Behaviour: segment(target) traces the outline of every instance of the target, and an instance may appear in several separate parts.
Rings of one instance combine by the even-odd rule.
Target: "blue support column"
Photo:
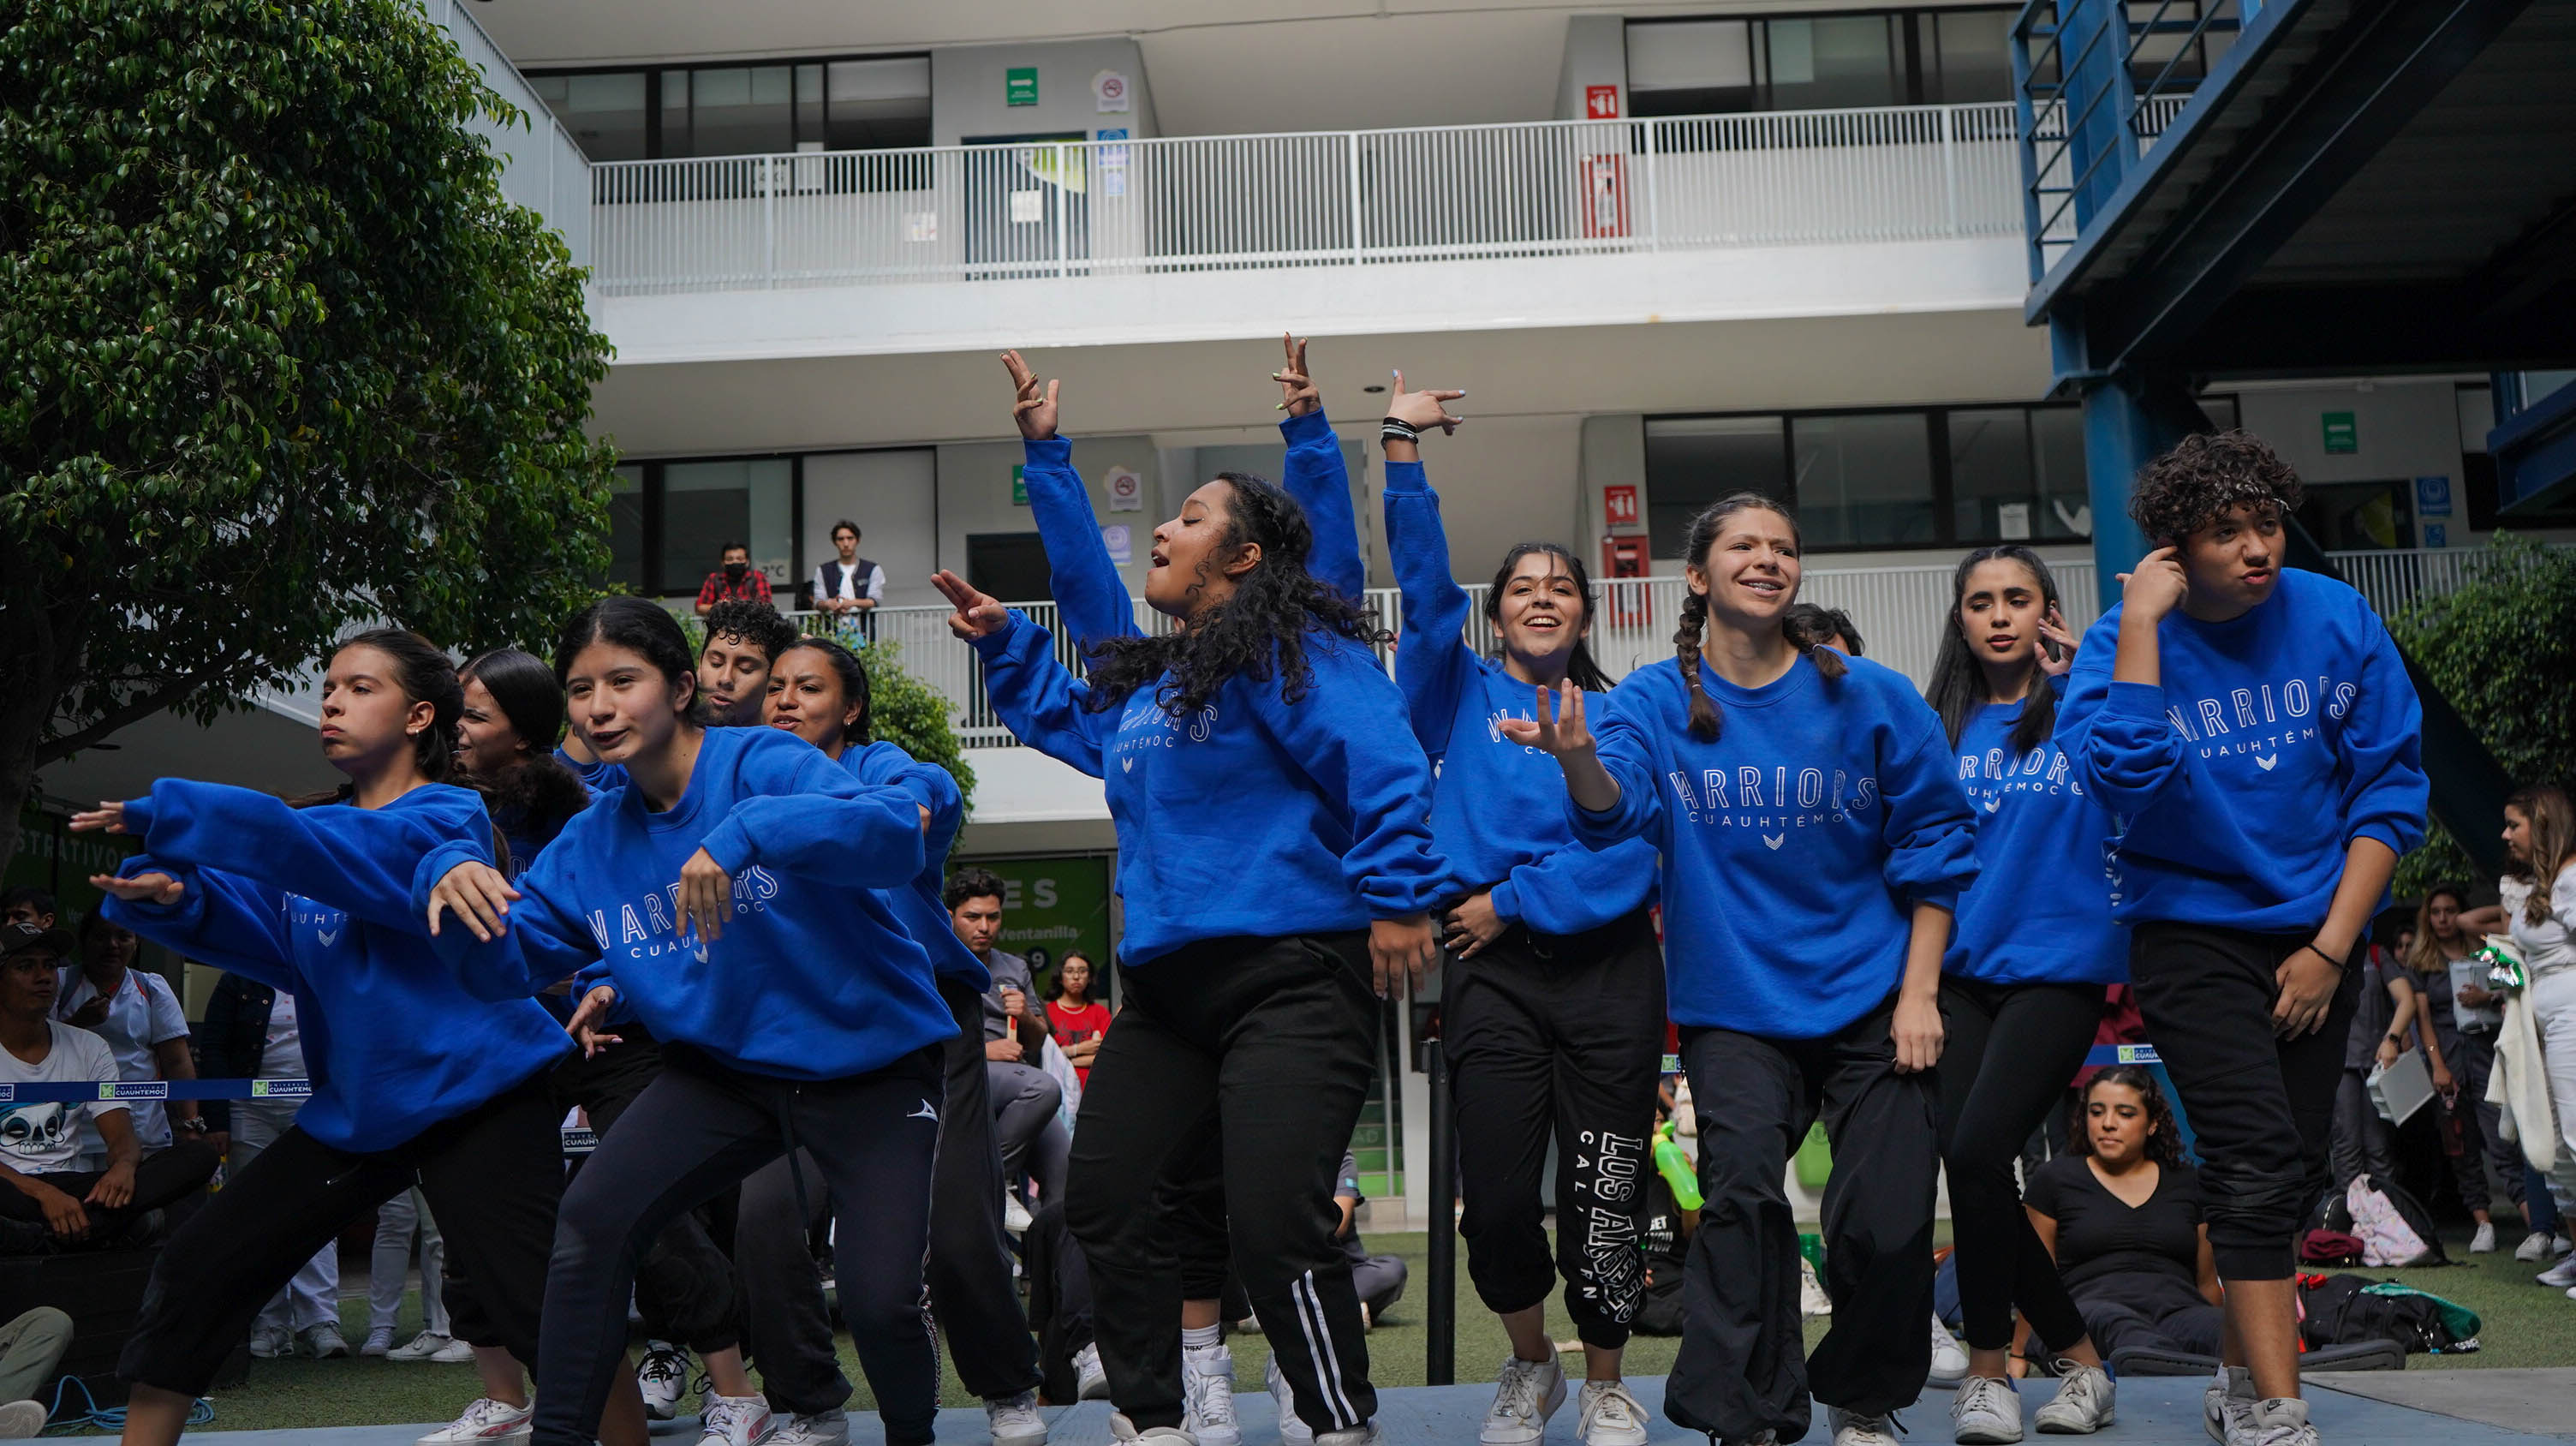
[[[2104,611],[2120,600],[2122,588],[2118,578],[2151,548],[2127,513],[2131,481],[2142,465],[2179,441],[2183,433],[2153,413],[2135,379],[2123,376],[2086,385],[2083,396],[2086,464],[2099,597]]]

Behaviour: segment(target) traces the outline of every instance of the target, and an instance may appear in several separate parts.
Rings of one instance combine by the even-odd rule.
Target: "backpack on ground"
[[[2340,1273],[2328,1276],[2306,1275],[2299,1277],[2302,1293],[2302,1338],[2310,1349],[2382,1339],[2396,1341],[2410,1353],[2474,1351],[2480,1322],[2476,1314],[2431,1294],[2392,1282],[2374,1282],[2360,1274]]]
[[[2351,1233],[2364,1242],[2363,1264],[2376,1267],[2404,1267],[2448,1264],[2428,1211],[2401,1187],[2366,1174],[2356,1176],[2344,1192],[2352,1220]]]

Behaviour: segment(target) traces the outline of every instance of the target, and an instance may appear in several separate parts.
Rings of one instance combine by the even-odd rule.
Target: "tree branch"
[[[172,683],[139,699],[105,711],[97,721],[77,732],[40,743],[36,751],[36,764],[40,767],[67,757],[81,749],[102,741],[129,725],[176,705],[198,690],[199,685],[191,681]]]

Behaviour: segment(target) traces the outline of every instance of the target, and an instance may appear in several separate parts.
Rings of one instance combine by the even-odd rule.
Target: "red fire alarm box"
[[[1620,113],[1618,89],[1617,85],[1588,85],[1585,89],[1585,118],[1591,120],[1617,119]]]
[[[1633,485],[1612,485],[1604,488],[1604,527],[1610,530],[1633,528],[1640,524],[1639,507],[1639,489]]]
[[[1604,536],[1602,544],[1604,578],[1612,580],[1607,599],[1611,621],[1618,624],[1643,624],[1651,622],[1649,592],[1643,585],[1619,585],[1619,579],[1641,579],[1647,576],[1649,568],[1649,538],[1642,535]]]
[[[1588,238],[1619,238],[1630,234],[1624,171],[1626,156],[1615,154],[1586,156],[1581,162],[1584,212],[1582,219],[1582,234]]]

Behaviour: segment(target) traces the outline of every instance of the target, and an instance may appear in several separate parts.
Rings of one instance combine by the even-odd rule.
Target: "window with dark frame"
[[[814,61],[535,72],[528,81],[593,161],[727,156],[817,150],[881,150],[926,147],[931,143],[930,64],[928,55],[880,55]]]
[[[1903,9],[1749,17],[1631,20],[1625,26],[1630,114],[1645,117],[2007,101],[2013,97],[2010,31],[2016,7],[1929,10]]]

